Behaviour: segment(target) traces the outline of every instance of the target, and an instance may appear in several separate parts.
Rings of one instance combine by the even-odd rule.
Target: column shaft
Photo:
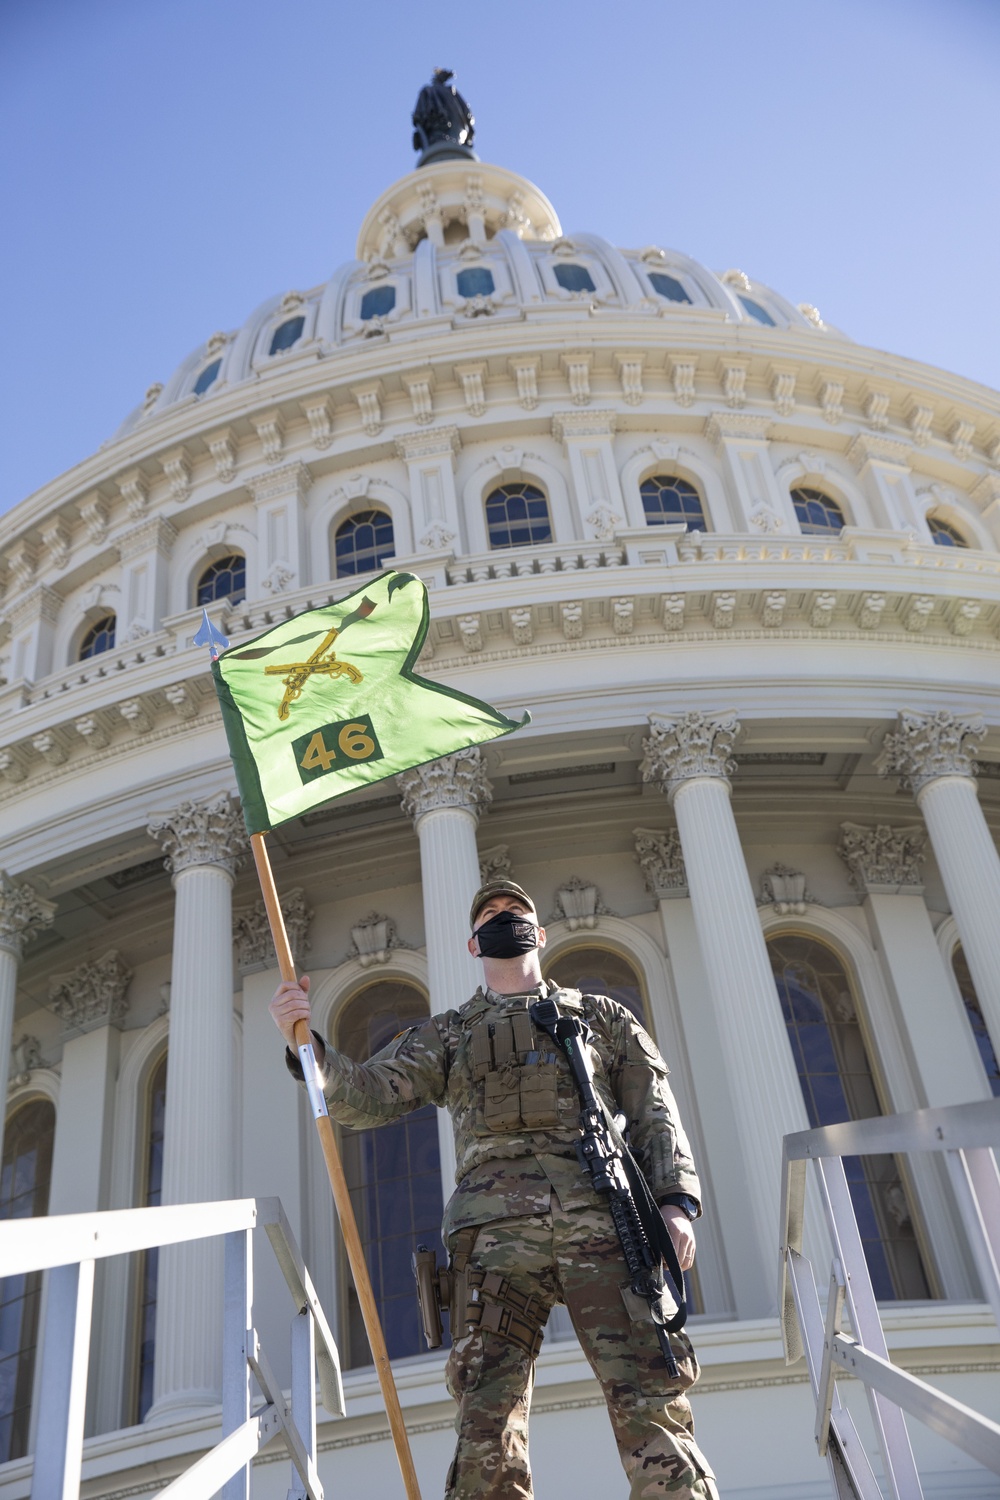
[[[1000,1057],[1000,857],[980,806],[973,779],[962,775],[947,775],[927,781],[915,794],[928,828],[937,861],[995,1051]]]
[[[778,1244],[782,1136],[809,1126],[730,801],[728,783],[720,777],[697,777],[681,782],[674,792],[674,804],[704,969],[716,1024],[725,1086],[741,1141],[755,1258],[762,1267],[775,1266]],[[759,1289],[760,1305],[746,1308],[747,1315],[763,1315],[774,1309],[777,1284],[772,1273],[771,1284]]]
[[[235,1184],[235,1145],[231,877],[228,869],[209,864],[188,866],[175,875],[176,903],[173,955],[162,1200],[164,1205],[232,1198]],[[222,1242],[207,1241],[164,1248],[159,1257],[153,1418],[221,1400]]]
[[[0,1161],[2,1157],[7,1093],[9,1078],[19,961],[16,953],[8,946],[0,944]]]

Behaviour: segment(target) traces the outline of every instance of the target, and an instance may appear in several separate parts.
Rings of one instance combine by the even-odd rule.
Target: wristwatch
[[[658,1207],[675,1206],[681,1208],[691,1221],[698,1219],[700,1212],[700,1206],[697,1200],[690,1195],[682,1193],[673,1193],[662,1196],[658,1201]]]

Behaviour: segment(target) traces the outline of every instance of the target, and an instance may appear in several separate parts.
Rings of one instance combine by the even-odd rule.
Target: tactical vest
[[[500,1007],[472,1001],[459,1012],[467,1036],[468,1062],[476,1094],[475,1134],[479,1136],[577,1128],[580,1108],[579,1099],[565,1059],[549,1035],[534,1026],[528,1011],[537,996],[512,996]],[[570,1010],[582,1011],[581,1001],[574,993],[560,992],[560,1003]]]

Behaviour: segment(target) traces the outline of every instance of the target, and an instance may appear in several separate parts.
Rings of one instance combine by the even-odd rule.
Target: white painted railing
[[[890,1362],[842,1160],[846,1157],[930,1151],[943,1152],[984,1294],[1000,1326],[1000,1175],[994,1150],[1000,1147],[1000,1099],[835,1125],[787,1136],[784,1142],[782,1186],[782,1245],[780,1297],[786,1358],[791,1363],[805,1353],[816,1406],[815,1436],[819,1453],[827,1458],[838,1498],[847,1500],[922,1500],[923,1494],[902,1412],[908,1412],[994,1473],[1000,1474],[1000,1426]],[[811,1265],[801,1252],[807,1163],[813,1161],[833,1248],[829,1301],[824,1317]],[[852,1375],[864,1384],[881,1453],[885,1491],[880,1488],[851,1418],[835,1388],[838,1375]],[[846,1303],[852,1334],[842,1331],[841,1320]]]
[[[219,1493],[227,1500],[249,1500],[251,1460],[280,1430],[293,1464],[288,1500],[324,1500],[316,1468],[316,1373],[323,1407],[333,1416],[345,1414],[338,1352],[326,1318],[278,1198],[237,1200],[18,1220],[0,1225],[0,1278],[44,1270],[49,1272],[38,1398],[38,1417],[31,1500],[76,1500],[80,1488],[95,1262],[111,1256],[218,1236],[225,1236],[225,1302],[223,1320],[222,1441],[160,1492],[159,1500],[209,1500]],[[292,1380],[290,1405],[285,1399],[253,1325],[252,1229],[263,1225],[296,1308],[291,1324]],[[263,1394],[264,1404],[253,1410],[252,1376]]]

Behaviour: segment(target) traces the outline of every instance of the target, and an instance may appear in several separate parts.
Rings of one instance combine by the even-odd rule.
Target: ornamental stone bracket
[[[85,962],[69,974],[53,976],[50,982],[49,1006],[64,1022],[64,1037],[82,1034],[106,1025],[114,1025],[120,1029],[129,1009],[126,993],[133,975],[117,950],[111,949],[99,959]]]
[[[27,1085],[36,1070],[46,1068],[48,1064],[42,1055],[40,1040],[36,1036],[25,1034],[11,1047],[8,1083],[8,1093],[13,1089]]]
[[[458,808],[478,819],[492,801],[492,786],[487,777],[484,759],[478,747],[472,746],[427,764],[397,774],[396,783],[401,795],[402,811],[417,824],[426,813],[445,808]]]
[[[805,874],[781,863],[777,863],[762,874],[758,902],[759,906],[772,905],[777,915],[804,915],[808,904],[818,904],[815,897],[807,888]]]
[[[490,849],[481,851],[479,855],[479,865],[480,881],[483,886],[492,880],[512,878],[512,865],[508,853],[509,845],[498,845]]]
[[[600,915],[616,915],[602,900],[600,891],[596,885],[574,875],[556,891],[556,905],[549,921],[565,920],[570,931],[574,932],[582,928],[591,930],[597,927]]]
[[[390,917],[373,910],[351,927],[352,945],[348,950],[345,961],[356,959],[362,968],[388,963],[391,950],[410,946],[399,938],[395,921]]]
[[[837,851],[848,867],[851,885],[863,895],[884,894],[920,895],[924,889],[921,871],[925,858],[926,830],[923,825],[892,827],[888,825],[860,825],[845,821],[841,826],[841,836]]]
[[[640,867],[647,890],[656,900],[685,898],[689,895],[684,860],[677,828],[662,831],[636,827],[633,831],[635,846],[634,858]]]
[[[886,734],[881,752],[875,762],[875,770],[883,777],[898,776],[902,788],[917,795],[928,783],[943,777],[975,777],[979,771],[968,741],[984,738],[986,730],[979,715],[961,718],[944,709],[933,713],[900,712],[897,731]]]
[[[172,812],[149,823],[147,833],[163,848],[165,869],[175,876],[193,866],[215,866],[225,870],[232,878],[246,860],[247,838],[240,808],[228,792],[214,798],[183,802]]]
[[[4,871],[0,869],[0,947],[10,953],[16,960],[20,960],[25,946],[36,937],[42,928],[51,924],[57,909],[56,904],[41,898],[30,884],[14,880]]]
[[[643,780],[657,786],[671,797],[686,780],[705,777],[726,780],[736,771],[736,764],[732,752],[742,729],[733,712],[712,719],[699,711],[691,711],[675,719],[653,714],[649,716],[650,734],[643,739],[644,756],[639,768]]]
[[[234,922],[233,940],[237,950],[237,962],[240,974],[244,975],[275,967],[277,963],[264,902],[260,899],[255,906],[238,914]],[[296,888],[280,896],[279,902],[292,952],[297,961],[303,959],[310,947],[308,932],[314,913],[307,903],[304,892],[301,888]]]

